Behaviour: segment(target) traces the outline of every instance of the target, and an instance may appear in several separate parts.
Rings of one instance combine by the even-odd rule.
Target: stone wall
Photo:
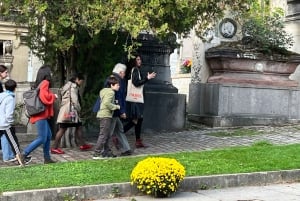
[[[188,119],[204,123],[213,127],[238,126],[269,125],[281,125],[287,123],[299,122],[300,116],[300,92],[299,88],[291,88],[260,86],[246,86],[227,84],[218,84],[200,83],[190,85],[190,93],[194,95],[189,100],[188,108],[189,114]]]
[[[9,68],[10,76],[10,77],[18,82],[27,81],[27,74],[28,58],[29,48],[21,41],[20,37],[17,37],[16,34],[22,36],[27,34],[27,29],[24,27],[17,26],[14,24],[7,22],[0,21],[0,40],[3,41],[9,41],[11,44],[11,50],[8,52],[10,53],[4,52],[4,54],[0,56],[1,62],[1,64],[3,64]]]
[[[186,99],[188,103],[189,91],[189,85],[191,81],[191,77],[190,73],[188,74],[177,74],[172,77],[172,84],[178,89],[178,93],[181,94],[185,94],[187,99]]]

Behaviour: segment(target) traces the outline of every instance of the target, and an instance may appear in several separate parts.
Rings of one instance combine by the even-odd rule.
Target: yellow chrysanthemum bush
[[[149,157],[139,162],[132,171],[131,176],[131,184],[136,185],[139,190],[149,195],[152,195],[156,197],[167,196],[176,191],[180,182],[184,179],[185,174],[185,170],[184,166],[180,164],[177,160],[171,158],[155,157]]]

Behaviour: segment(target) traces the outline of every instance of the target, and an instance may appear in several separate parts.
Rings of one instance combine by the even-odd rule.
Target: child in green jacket
[[[110,131],[111,122],[114,110],[120,109],[119,105],[115,104],[115,91],[118,91],[120,87],[118,79],[113,76],[110,76],[107,81],[107,83],[106,88],[104,88],[100,91],[100,95],[101,101],[100,109],[97,113],[97,117],[100,118],[100,131],[98,139],[95,148],[95,152],[93,155],[93,159],[99,159],[105,157],[117,157],[112,152],[109,147]]]

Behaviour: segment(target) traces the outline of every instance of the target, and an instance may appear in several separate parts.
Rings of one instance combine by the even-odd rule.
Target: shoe
[[[100,153],[95,152],[92,157],[92,158],[96,160],[104,158],[102,157],[104,156]]]
[[[50,158],[51,159],[44,159],[44,164],[48,164],[55,163],[57,162],[55,161]]]
[[[21,156],[21,161],[23,162],[20,162],[26,165],[30,163],[32,159],[32,157],[28,155],[29,156],[25,156],[23,153]],[[22,165],[21,163],[20,165]]]
[[[83,150],[82,151],[91,149],[93,146],[89,144],[85,144],[79,147],[81,149],[79,150]]]
[[[131,150],[127,150],[129,151],[122,152],[121,155],[122,156],[127,156],[132,155],[132,151]]]
[[[4,160],[3,161],[4,163],[13,162],[14,162],[18,159],[16,158],[10,158],[12,159]]]
[[[112,157],[113,158],[118,157],[116,155],[111,152],[106,153],[108,154],[103,155],[103,157]]]
[[[65,152],[59,148],[54,149],[56,148],[51,148],[51,153],[54,154],[64,154]]]
[[[147,148],[148,146],[144,144],[143,144],[141,139],[138,140],[137,139],[135,144],[136,148]]]

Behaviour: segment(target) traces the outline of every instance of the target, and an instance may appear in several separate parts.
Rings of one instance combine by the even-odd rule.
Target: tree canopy
[[[50,55],[44,54],[54,51],[69,51],[73,48],[79,48],[77,37],[83,32],[88,33],[88,36],[92,38],[104,30],[109,30],[117,36],[120,31],[128,34],[128,38],[124,45],[126,51],[131,51],[132,40],[136,38],[141,31],[148,31],[158,36],[162,37],[171,32],[182,33],[188,33],[193,27],[200,34],[219,17],[222,16],[226,6],[234,10],[238,10],[245,9],[252,0],[61,0],[57,1],[49,0],[1,0],[1,10],[4,15],[9,15],[14,10],[14,21],[18,23],[24,23],[29,27],[28,44],[35,51],[37,55],[44,57]],[[114,42],[118,43],[118,36]]]
[[[15,23],[24,25],[28,27],[28,36],[25,38],[28,45],[34,53],[46,62],[54,64],[59,72],[58,86],[61,86],[71,72],[76,71],[84,72],[87,76],[83,106],[87,114],[81,114],[85,117],[85,121],[89,121],[88,113],[91,113],[89,109],[101,87],[106,76],[110,74],[112,68],[115,63],[120,62],[120,57],[125,54],[129,55],[137,47],[134,41],[143,30],[153,34],[160,38],[167,37],[169,33],[186,34],[193,28],[199,36],[210,26],[214,26],[215,21],[223,16],[224,12],[227,8],[240,11],[247,9],[254,0],[0,0],[0,13],[3,18],[9,18]]]

